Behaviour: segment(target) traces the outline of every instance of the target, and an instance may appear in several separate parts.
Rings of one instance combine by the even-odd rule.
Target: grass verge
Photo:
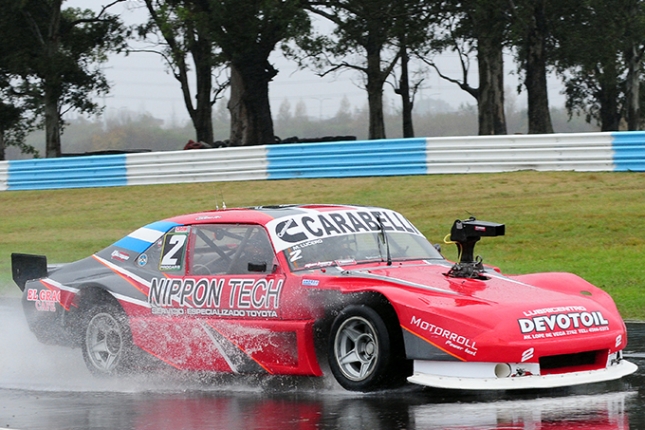
[[[485,263],[499,266],[504,273],[525,273],[543,271],[566,271],[576,273],[609,292],[614,298],[624,318],[645,320],[645,270],[642,265],[645,237],[641,228],[645,211],[645,173],[514,172],[516,173],[298,180],[207,183],[63,190],[0,192],[0,216],[6,226],[0,246],[0,293],[17,294],[17,289],[10,278],[10,252],[37,253],[47,255],[50,262],[57,263],[77,260],[101,249],[144,224],[177,214],[213,209],[224,201],[228,207],[294,203],[340,203],[384,206],[404,213],[433,243],[442,242],[455,219],[463,219],[472,215],[483,220],[506,223],[506,237],[482,238],[475,253],[483,256]],[[445,257],[456,259],[454,245],[443,245]]]

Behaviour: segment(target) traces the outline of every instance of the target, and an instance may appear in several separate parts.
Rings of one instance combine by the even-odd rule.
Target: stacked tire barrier
[[[9,161],[0,162],[0,191],[118,186],[221,181],[269,180],[303,178],[314,178],[508,172],[524,170],[553,171],[645,171],[645,132],[619,132],[615,133],[589,133],[396,139],[295,144],[282,144],[248,147],[162,152],[154,152]]]

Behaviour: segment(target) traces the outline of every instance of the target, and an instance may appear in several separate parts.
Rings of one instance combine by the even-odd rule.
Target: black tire
[[[81,346],[85,363],[90,372],[99,376],[112,376],[124,373],[130,370],[133,350],[133,345],[130,331],[127,321],[127,317],[122,309],[114,304],[99,304],[90,308],[86,315],[83,338]]]
[[[395,316],[393,312],[378,312],[372,307],[365,305],[351,305],[343,309],[335,319],[331,327],[328,357],[330,368],[335,378],[341,386],[350,391],[372,391],[402,385],[405,381],[407,369],[401,331]]]

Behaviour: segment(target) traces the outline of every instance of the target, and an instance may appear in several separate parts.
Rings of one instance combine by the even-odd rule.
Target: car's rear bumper
[[[431,387],[449,389],[472,390],[500,390],[553,388],[616,380],[635,372],[638,366],[625,360],[621,361],[604,369],[556,374],[507,377],[487,377],[465,376],[439,375],[431,373],[436,362],[422,361],[414,361],[414,374],[408,378],[408,382]],[[482,364],[487,363],[460,363],[457,365]]]

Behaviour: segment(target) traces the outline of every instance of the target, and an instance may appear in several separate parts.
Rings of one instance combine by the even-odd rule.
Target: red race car
[[[432,387],[473,390],[497,390],[558,387],[617,379],[636,371],[636,366],[621,357],[627,342],[625,326],[609,294],[570,273],[550,273],[510,276],[485,266],[472,253],[480,237],[504,235],[504,225],[471,219],[455,221],[449,236],[461,252],[457,263],[448,262],[407,219],[395,211],[373,207],[327,205],[289,205],[219,210],[174,217],[142,227],[108,247],[78,262],[49,267],[44,256],[12,253],[13,278],[23,292],[23,304],[29,326],[41,341],[80,347],[89,370],[97,374],[118,374],[136,367],[142,354],[181,370],[249,374],[322,376],[322,358],[326,356],[332,375],[347,390],[370,391],[409,382]]]

